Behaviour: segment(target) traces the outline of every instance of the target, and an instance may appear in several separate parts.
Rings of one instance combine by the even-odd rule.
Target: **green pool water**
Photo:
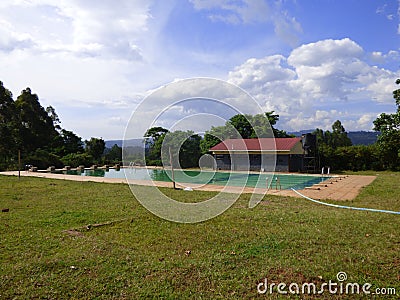
[[[268,182],[271,188],[289,189],[293,188],[297,189],[301,189],[323,181],[329,178],[320,176],[296,174],[251,173],[250,174],[238,172],[219,172],[188,170],[174,170],[174,178],[176,182],[186,183],[219,185],[255,187],[265,188]],[[109,178],[127,178],[133,180],[152,180],[157,181],[172,182],[172,175],[170,170],[160,169],[132,168],[124,168],[119,170],[113,169],[106,170],[102,169],[92,170],[86,170],[82,172],[72,171],[63,171],[63,174],[85,176],[93,176]]]

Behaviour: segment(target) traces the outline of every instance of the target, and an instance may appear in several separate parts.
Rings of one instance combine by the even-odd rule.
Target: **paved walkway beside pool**
[[[350,200],[354,199],[358,195],[362,188],[366,187],[373,182],[376,178],[376,176],[354,175],[347,175],[343,176],[337,176],[327,180],[320,184],[315,185],[310,188],[302,190],[299,190],[300,193],[313,199],[320,200],[326,199],[337,200]],[[287,191],[278,191],[276,194],[281,195],[285,195],[289,196],[300,197],[295,192],[286,190]],[[276,191],[272,190],[267,193],[270,194],[275,194],[275,192]]]
[[[323,182],[322,184],[318,184],[306,189],[299,190],[300,193],[313,199],[350,200],[354,199],[359,193],[362,188],[373,182],[376,176],[350,175],[343,176],[336,176]],[[126,179],[109,178],[88,176],[67,175],[50,173],[34,172],[29,172],[21,171],[21,176],[30,176],[66,180],[95,182],[112,183],[127,183]],[[198,185],[190,184],[191,187],[196,190],[211,191],[221,191],[231,193],[251,193],[264,194],[266,189],[246,187],[226,187],[214,185]],[[141,180],[130,180],[128,183],[149,186],[172,187],[172,183],[168,182]],[[281,190],[269,189],[267,194],[272,195],[298,197],[301,197],[291,190]],[[1,175],[7,175],[18,176],[18,171],[11,171],[7,172],[0,172]],[[177,187],[184,188],[185,186],[177,183]]]

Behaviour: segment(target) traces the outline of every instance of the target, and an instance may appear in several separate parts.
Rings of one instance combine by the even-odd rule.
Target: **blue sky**
[[[29,87],[39,96],[43,106],[53,105],[58,113],[64,128],[72,130],[84,138],[95,136],[107,139],[121,139],[132,112],[144,97],[159,87],[179,79],[195,77],[209,77],[224,80],[237,85],[251,94],[265,111],[273,110],[281,116],[278,127],[290,131],[315,128],[329,129],[335,119],[340,119],[347,130],[371,130],[373,121],[380,112],[393,112],[395,108],[391,93],[396,87],[395,80],[400,77],[400,1],[396,0],[205,0],[183,0],[149,1],[121,0],[117,1],[71,0],[2,0],[0,4],[0,79],[16,98],[22,89]],[[178,120],[187,114],[176,108],[169,116]]]

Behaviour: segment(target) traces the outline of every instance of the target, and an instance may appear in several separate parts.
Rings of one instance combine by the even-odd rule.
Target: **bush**
[[[23,165],[28,165],[26,164],[32,165],[38,168],[39,169],[45,169],[49,167],[50,166],[56,166],[54,167],[59,168],[63,167],[63,163],[62,162],[58,156],[41,149],[37,149],[34,153],[30,154],[24,158],[22,159]]]
[[[65,166],[66,165],[73,167],[77,167],[80,165],[89,166],[93,164],[94,158],[90,154],[84,153],[71,153],[61,158],[61,160]]]
[[[14,162],[6,162],[8,163],[2,162],[0,164],[0,172],[4,171],[13,170],[18,170],[18,162],[16,161],[12,161]],[[21,169],[23,169],[23,167],[21,164]]]
[[[156,158],[156,160],[146,159],[146,165],[149,166],[163,166],[163,164],[161,160],[157,160]]]
[[[381,169],[380,160],[377,147],[374,144],[369,146],[361,145],[342,147],[338,147],[334,152],[332,156],[331,165],[335,170],[345,170],[358,171],[373,170],[377,170]]]

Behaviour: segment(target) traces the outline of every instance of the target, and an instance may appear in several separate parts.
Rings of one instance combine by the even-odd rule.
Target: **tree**
[[[59,134],[55,137],[53,152],[61,157],[65,156],[72,153],[80,153],[84,152],[84,144],[81,138],[71,131],[65,130],[66,129],[61,129]]]
[[[200,142],[200,148],[202,153],[204,154],[208,152],[210,148],[211,148],[220,143],[222,141],[216,136],[214,136],[211,132],[213,131],[213,127],[211,130],[206,133],[205,134],[203,138]]]
[[[228,121],[239,133],[241,137],[245,139],[250,138],[259,138],[272,137],[279,138],[292,137],[282,130],[279,130],[274,127],[279,119],[279,115],[275,114],[273,110],[264,114],[250,115],[245,115],[239,114],[234,116]]]
[[[152,127],[146,131],[145,136],[144,134],[146,149],[145,158],[147,166],[148,165],[158,165],[158,166],[162,165],[161,156],[161,150],[163,141],[165,136],[169,131],[166,129],[162,127]]]
[[[40,105],[38,96],[32,93],[30,89],[26,88],[17,99],[15,102],[17,116],[19,119],[19,141],[21,149],[26,153],[32,152],[39,148],[44,149],[50,148],[52,142],[57,134],[58,134],[54,126],[52,119],[41,105]]]
[[[29,153],[24,157],[22,159],[23,163],[33,165],[39,168],[40,169],[45,169],[50,166],[54,166],[57,168],[61,168],[63,164],[58,156],[49,152],[45,150],[40,149],[36,149],[35,151]]]
[[[198,167],[198,162],[201,155],[202,154],[200,145],[202,140],[203,139],[192,131],[180,131],[170,132],[166,129],[161,127],[153,127],[146,131],[145,135],[147,151],[146,152],[146,165],[162,165],[163,161],[169,164],[170,160],[169,152],[171,148],[173,164],[176,168],[179,164],[183,168],[194,167]]]
[[[171,152],[173,166],[176,167],[180,166],[182,168],[199,167],[199,160],[201,156],[201,152],[200,145],[201,137],[192,131],[179,131],[171,132],[166,134],[163,140],[162,151],[162,157],[164,162],[170,162],[170,154]]]
[[[332,133],[331,137],[330,144],[334,149],[338,147],[350,146],[353,144],[352,143],[349,137],[348,139],[347,133],[345,129],[339,120],[337,120],[333,123],[332,128]]]
[[[279,130],[274,127],[279,119],[279,115],[275,114],[273,110],[264,114],[250,115],[246,115],[238,114],[229,119],[224,126],[211,127],[211,129],[205,133],[204,138],[201,142],[201,147],[202,153],[206,153],[211,148],[226,139],[251,138],[286,137],[292,137],[282,130]]]
[[[253,115],[251,119],[253,127],[253,133],[250,138],[263,138],[272,137],[274,136],[273,129],[272,125],[276,123],[276,122],[272,117],[273,122],[271,124],[270,120],[270,116],[269,115],[274,112],[269,112],[269,113]]]
[[[397,107],[397,111],[399,114],[400,110],[400,89],[395,89],[397,90],[393,91],[393,97],[395,100]],[[397,79],[396,82],[396,84],[400,85],[400,79]]]
[[[202,153],[204,154],[208,152],[210,148],[211,148],[218,144],[224,140],[231,138],[240,138],[240,137],[236,130],[229,121],[223,126],[212,126],[210,130],[205,132],[203,139],[200,142],[200,148]]]
[[[279,121],[279,115],[274,113],[274,111],[271,111],[264,114],[259,114],[252,116],[251,120],[255,130],[255,135],[251,138],[270,138],[268,137],[282,138],[293,137],[293,135],[287,135],[286,131],[275,128],[276,123]]]
[[[146,144],[151,144],[156,142],[158,138],[159,138],[168,132],[169,132],[168,129],[166,129],[162,127],[153,127],[149,129],[148,129],[144,135]]]
[[[190,134],[184,142],[179,152],[179,158],[180,164],[182,168],[188,168],[199,167],[199,160],[202,154],[201,151],[200,147],[200,143],[202,138],[198,135],[193,133],[194,132],[187,131],[188,136]]]
[[[230,118],[228,122],[237,130],[241,137],[241,138],[246,139],[250,138],[255,135],[254,129],[249,120],[253,117],[249,115],[247,115],[238,114]]]
[[[105,159],[110,162],[117,163],[121,162],[122,160],[122,148],[120,147],[116,144],[115,143],[111,149],[106,149]]]
[[[71,153],[61,158],[62,163],[66,166],[77,167],[81,165],[88,166],[89,166],[93,163],[94,159],[90,154],[86,153]]]
[[[4,87],[0,80],[0,169],[16,168],[17,156],[18,150],[21,150],[21,157],[23,162],[35,165],[40,168],[45,168],[51,165],[59,167],[66,162],[78,162],[93,163],[95,158],[99,162],[104,151],[105,143],[102,139],[92,139],[87,142],[86,152],[81,138],[71,131],[65,130],[60,127],[61,122],[53,106],[49,106],[44,110],[39,101],[39,97],[28,88],[22,91],[20,96],[14,102],[11,92]]]
[[[378,137],[377,145],[379,150],[380,155],[384,168],[389,168],[395,170],[400,169],[400,89],[396,89],[393,93],[393,97],[395,101],[397,108],[396,113],[390,114],[383,113],[373,122],[375,131],[379,131],[381,133]],[[396,84],[400,84],[400,79],[396,79]]]
[[[99,163],[104,152],[105,148],[105,141],[101,138],[96,138],[92,137],[90,140],[86,140],[85,142],[86,148],[86,153],[87,153],[93,157],[95,161]]]
[[[320,145],[324,144],[330,147],[335,150],[335,149],[339,147],[349,146],[353,145],[349,137],[348,139],[347,133],[345,129],[339,120],[336,120],[332,125],[332,131],[331,133],[328,129],[325,133],[323,130],[317,128],[313,133],[316,135],[317,140],[317,144]]]
[[[352,146],[339,147],[334,151],[332,159],[330,166],[336,170],[350,170],[354,171],[371,170],[379,170],[380,166],[378,156],[375,145],[358,145]]]
[[[12,158],[16,158],[16,154],[18,150],[17,143],[17,126],[16,111],[15,104],[12,98],[12,93],[4,87],[2,82],[0,80],[0,169],[6,168]]]
[[[46,109],[46,111],[49,117],[52,119],[53,123],[55,129],[60,130],[61,128],[60,126],[61,122],[55,110],[52,106],[48,106]]]
[[[322,129],[317,129],[312,133],[316,135],[317,147],[317,151],[319,159],[319,167],[325,166],[329,166],[336,170],[340,170],[345,169],[345,163],[341,160],[337,160],[335,157],[335,152],[338,148],[343,147],[348,147],[352,145],[351,141],[348,137],[345,129],[339,120],[336,120],[332,125],[332,133],[328,130],[324,132]],[[348,152],[342,149],[343,155]]]

